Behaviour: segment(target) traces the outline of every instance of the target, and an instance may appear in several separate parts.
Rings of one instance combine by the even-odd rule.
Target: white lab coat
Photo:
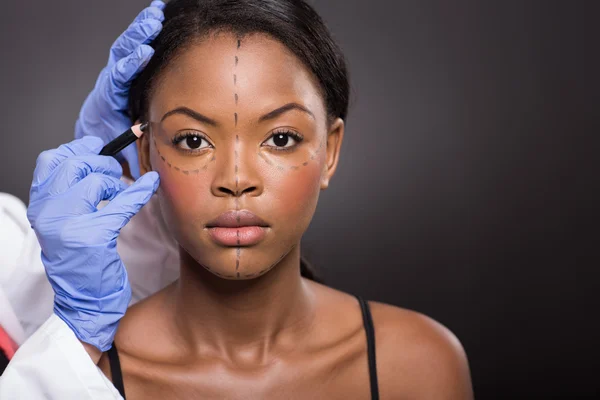
[[[27,219],[25,205],[13,196],[0,193],[0,325],[21,346],[0,378],[0,399],[75,399],[80,400],[120,399],[121,397],[112,384],[94,363],[69,327],[59,318],[52,313],[53,303],[53,291],[46,277],[40,257],[40,247]],[[132,304],[154,293],[175,280],[179,274],[179,257],[177,245],[168,232],[160,214],[158,200],[154,197],[122,230],[117,242],[117,249],[127,269],[132,288]]]

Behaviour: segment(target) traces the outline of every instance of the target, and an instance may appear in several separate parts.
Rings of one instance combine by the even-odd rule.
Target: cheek
[[[312,218],[320,190],[320,182],[322,165],[317,162],[312,162],[307,165],[297,170],[278,171],[271,174],[268,182],[265,182],[265,189],[273,191],[275,200],[273,205],[273,211],[281,215],[287,215],[289,219],[297,221],[302,218]]]
[[[166,222],[179,222],[174,226],[184,227],[189,225],[180,222],[188,221],[203,210],[207,209],[207,203],[210,199],[210,181],[206,170],[194,175],[186,175],[163,162],[157,157],[152,157],[152,161],[153,169],[159,173],[161,180],[158,192],[160,199],[162,209]]]

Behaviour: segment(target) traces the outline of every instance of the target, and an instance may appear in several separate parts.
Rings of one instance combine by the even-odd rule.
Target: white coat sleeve
[[[0,324],[17,344],[23,343],[52,313],[54,293],[47,279],[41,259],[41,250],[35,234],[31,228],[26,215],[26,208],[22,201],[14,196],[4,193],[0,193]]]
[[[4,193],[0,193],[0,324],[17,344],[23,343],[52,314],[54,293],[46,276],[41,259],[41,249],[35,234],[27,219],[25,205],[17,197]],[[122,229],[117,241],[117,249],[127,269],[132,289],[132,304],[160,290],[178,278],[179,274],[179,248],[167,229],[161,214],[157,198],[153,196],[149,203]],[[122,178],[128,185],[133,181]]]
[[[82,345],[71,330],[60,318],[53,314],[18,350],[5,371],[0,377],[0,399],[5,400],[30,399],[91,400],[105,400],[122,399],[117,390],[99,368],[95,365]]]

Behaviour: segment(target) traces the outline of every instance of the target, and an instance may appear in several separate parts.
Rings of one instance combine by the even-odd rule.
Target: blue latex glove
[[[111,48],[108,63],[100,73],[95,86],[84,102],[75,126],[75,138],[81,138],[88,135],[100,137],[107,143],[127,130],[132,125],[128,112],[128,92],[132,81],[143,69],[154,53],[153,48],[148,45],[161,31],[164,18],[163,11],[165,4],[161,1],[152,1],[151,5],[140,13],[126,30],[114,43]],[[140,175],[137,151],[137,146],[129,146],[117,155],[119,161],[127,160],[133,178],[137,179]]]
[[[159,185],[159,175],[155,172],[148,172],[130,186],[121,181],[122,167],[113,157],[98,156],[104,142],[100,138],[89,136],[63,145],[56,149],[43,152],[38,157],[30,193],[30,202],[27,215],[42,248],[42,260],[50,283],[55,293],[54,311],[73,331],[80,340],[93,345],[102,351],[108,350],[111,346],[119,321],[126,311],[131,298],[131,290],[126,270],[116,250],[116,240],[122,227],[147,203]],[[97,206],[101,200],[112,200],[103,208],[98,211]]]

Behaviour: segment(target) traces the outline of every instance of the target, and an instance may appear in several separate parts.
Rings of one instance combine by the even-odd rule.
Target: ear
[[[137,148],[138,152],[138,159],[140,170],[140,175],[143,175],[153,169],[150,162],[149,149],[150,145],[149,134],[150,132],[145,132],[140,139],[136,141]],[[137,124],[141,123],[141,121],[137,120],[136,123]],[[152,128],[148,126],[148,131]]]
[[[324,190],[328,188],[330,180],[334,174],[338,165],[340,150],[344,135],[344,130],[345,126],[344,122],[341,118],[337,118],[330,126],[327,134],[326,161],[323,171],[321,181],[321,190]]]

